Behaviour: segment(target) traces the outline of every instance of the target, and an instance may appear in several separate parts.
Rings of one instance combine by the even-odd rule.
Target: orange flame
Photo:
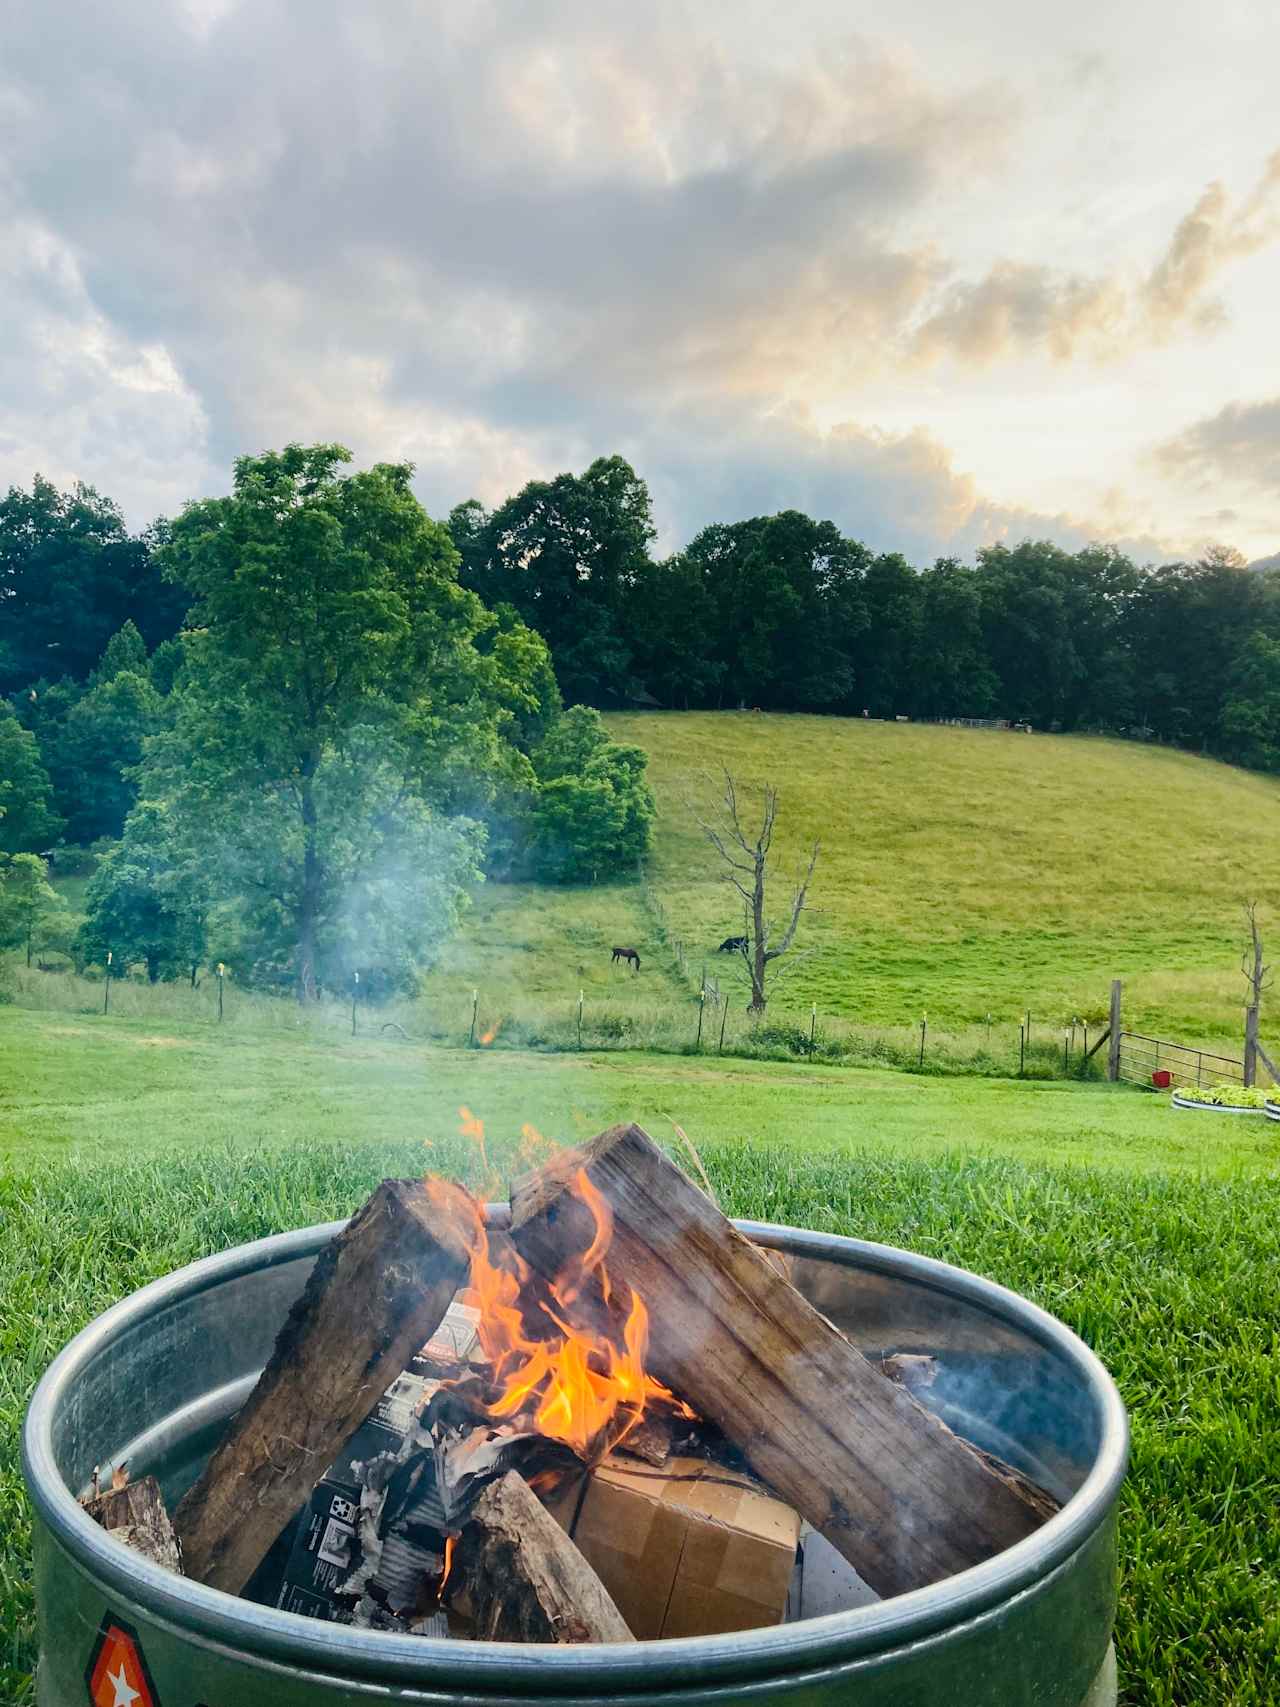
[[[442,1602],[445,1588],[451,1573],[456,1537],[453,1533],[446,1533],[444,1540],[443,1571],[436,1592],[437,1602]]]
[[[516,1159],[522,1166],[533,1167],[540,1161],[546,1159],[556,1148],[555,1143],[546,1137],[533,1125],[526,1122],[521,1127],[521,1141],[516,1152]]]
[[[490,1164],[486,1147],[484,1123],[464,1104],[459,1110],[461,1135],[473,1141],[477,1146],[482,1170],[481,1189],[485,1195],[493,1195],[501,1191],[500,1177]]]
[[[499,1395],[489,1408],[495,1420],[527,1415],[538,1432],[570,1446],[585,1459],[601,1444],[614,1446],[631,1433],[653,1403],[691,1418],[694,1413],[645,1370],[650,1320],[643,1299],[632,1289],[623,1288],[628,1301],[619,1346],[615,1337],[623,1306],[618,1298],[608,1328],[584,1324],[575,1308],[590,1282],[594,1298],[607,1307],[618,1295],[605,1263],[614,1232],[611,1208],[584,1171],[579,1171],[569,1187],[590,1212],[593,1234],[587,1248],[548,1287],[540,1288],[523,1258],[508,1239],[491,1240],[480,1204],[460,1187],[451,1187],[453,1203],[466,1203],[470,1230],[470,1273],[465,1299],[479,1311],[478,1338]],[[528,1317],[535,1311],[551,1331],[534,1339]],[[463,1109],[464,1120],[479,1128],[475,1117]]]

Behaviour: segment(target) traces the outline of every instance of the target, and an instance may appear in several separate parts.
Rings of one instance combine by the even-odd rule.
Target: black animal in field
[[[746,953],[748,946],[748,938],[744,935],[728,937],[722,941],[717,950],[718,953]]]
[[[614,946],[612,950],[611,963],[616,963],[620,961],[632,964],[636,973],[640,971],[640,956],[635,948],[627,946]]]

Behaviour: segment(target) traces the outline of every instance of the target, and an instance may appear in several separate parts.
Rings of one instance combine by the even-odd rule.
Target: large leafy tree
[[[815,708],[834,705],[850,696],[855,679],[851,645],[863,622],[858,586],[869,555],[862,546],[843,537],[831,521],[816,521],[796,510],[706,528],[695,537],[683,555],[711,603],[718,691],[722,702],[758,705],[765,709]]]
[[[1125,631],[1135,663],[1135,707],[1140,722],[1161,737],[1187,745],[1214,748],[1221,734],[1224,692],[1235,692],[1231,679],[1243,646],[1256,630],[1278,631],[1270,576],[1252,574],[1233,553],[1214,551],[1195,563],[1168,563],[1140,578],[1139,587],[1126,612]]]
[[[636,582],[628,603],[628,633],[635,672],[645,689],[660,705],[686,709],[718,705],[726,668],[720,632],[719,614],[700,563],[682,553],[654,565]]]
[[[116,505],[82,484],[65,493],[37,474],[30,491],[14,486],[0,502],[0,693],[9,693],[32,682],[68,676],[83,682],[100,658],[110,637],[131,617],[150,646],[178,629],[187,600],[180,587],[162,583],[154,561],[154,535],[131,537]]]
[[[42,763],[35,736],[20,724],[10,708],[0,702],[0,853],[40,852],[61,834],[62,821],[54,809],[50,779]]]
[[[1069,554],[1050,541],[1025,541],[1012,548],[1000,544],[981,549],[977,575],[985,644],[1000,685],[1004,715],[1027,719],[1042,727],[1061,720],[1078,693],[1085,668],[1076,647],[1067,579]]]
[[[480,777],[527,764],[507,740],[517,716],[534,714],[539,699],[538,642],[513,624],[484,651],[478,643],[500,624],[457,579],[457,556],[448,533],[426,515],[410,490],[411,466],[383,464],[343,477],[350,454],[340,446],[294,447],[236,461],[232,495],[189,505],[173,524],[165,568],[195,596],[171,729],[153,742],[147,765],[148,793],[172,798],[189,836],[228,892],[252,895],[252,928],[269,926],[279,960],[301,998],[312,995],[349,946],[358,969],[371,898],[404,893],[395,881],[430,844],[445,876],[435,920],[441,930],[480,849],[467,823],[450,823]]]
[[[146,645],[135,623],[129,618],[110,639],[92,675],[92,681],[96,684],[110,682],[124,671],[140,676],[148,675],[148,658]]]
[[[919,575],[899,553],[884,553],[868,558],[859,583],[859,630],[851,645],[855,687],[847,706],[853,710],[867,709],[876,717],[892,717],[909,707],[915,680],[920,598]]]
[[[1258,631],[1246,639],[1229,677],[1221,718],[1221,745],[1225,755],[1251,767],[1271,771],[1280,770],[1280,641]]]
[[[553,881],[594,881],[599,874],[629,873],[647,851],[655,807],[645,776],[647,757],[640,748],[611,742],[597,711],[578,705],[565,713],[532,756],[537,785],[532,817],[532,857],[536,873]]]
[[[955,559],[943,558],[921,574],[918,587],[916,637],[911,703],[911,711],[923,717],[985,717],[993,715],[998,705],[998,684],[987,658],[983,639],[978,591],[972,573]]]
[[[53,786],[55,807],[66,822],[66,839],[84,845],[101,837],[118,837],[137,793],[134,776],[147,737],[159,728],[163,717],[163,695],[157,688],[142,636],[133,621],[127,621],[110,640],[86,683],[66,677],[55,683],[37,682],[14,697],[20,720],[33,732]],[[181,652],[177,640],[163,642],[164,650]]]
[[[146,674],[123,668],[108,679],[99,680],[71,704],[50,738],[48,753],[56,800],[67,821],[67,840],[85,845],[102,837],[118,837],[138,793],[133,772],[141,760],[147,738],[161,727],[163,702]]]
[[[30,968],[34,948],[51,938],[64,936],[70,929],[70,914],[65,902],[48,881],[46,863],[38,856],[29,852],[0,856],[0,947],[20,945],[25,949],[26,963]]]
[[[110,950],[117,970],[141,962],[151,982],[193,969],[204,957],[211,888],[200,866],[185,847],[169,807],[144,801],[131,814],[123,836],[101,859],[86,891],[87,917],[76,944],[83,959],[102,962]]]
[[[508,603],[548,642],[563,698],[598,705],[615,704],[627,694],[633,665],[625,612],[631,590],[650,568],[649,547],[654,535],[650,495],[644,482],[621,456],[598,458],[582,475],[564,473],[549,481],[533,481],[489,515],[473,500],[452,511],[449,527],[462,558],[462,581],[490,604]]]

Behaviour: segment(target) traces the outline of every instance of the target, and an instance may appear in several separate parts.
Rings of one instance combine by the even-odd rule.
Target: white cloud
[[[552,0],[535,9],[484,0],[448,12],[418,1],[283,0],[120,0],[110,9],[70,0],[60,8],[21,8],[9,27],[0,79],[0,185],[22,234],[0,283],[15,336],[0,357],[0,477],[85,475],[122,500],[135,521],[228,479],[232,456],[289,439],[345,439],[359,455],[416,458],[422,495],[436,509],[472,492],[492,501],[522,479],[622,447],[654,481],[671,536],[712,516],[714,501],[755,511],[803,501],[924,555],[1025,526],[1072,537],[1086,508],[1105,524],[1149,510],[1107,495],[1146,476],[1105,457],[1091,508],[1079,461],[1057,485],[1043,475],[1055,448],[1023,434],[977,490],[965,433],[992,373],[1023,409],[1042,386],[1045,412],[1082,357],[1123,364],[1165,339],[1172,365],[1226,320],[1214,294],[1271,254],[1280,156],[1255,191],[1235,190],[1267,151],[1250,132],[1248,154],[1203,167],[1222,181],[1110,182],[1104,160],[1067,204],[1043,174],[1028,192],[1024,162],[1058,139],[1064,112],[1090,123],[1126,93],[1116,67],[1072,39],[1056,56],[1025,49],[1053,92],[1054,113],[1026,94],[1025,67],[1004,38],[986,65],[958,72],[940,0],[914,0],[905,36],[858,34],[846,9],[811,0],[784,30],[770,8]],[[1161,530],[1189,537],[1212,507],[1200,501]],[[843,425],[819,434],[804,411]]]
[[[1195,422],[1157,448],[1156,457],[1163,470],[1172,478],[1190,479],[1199,492],[1254,491],[1280,501],[1280,396],[1249,402],[1231,402],[1213,415]]]
[[[168,349],[158,343],[138,343],[121,336],[91,303],[75,259],[55,234],[26,220],[0,218],[0,319],[8,329],[0,348],[0,485],[28,482],[35,471],[64,484],[80,478],[114,496],[124,487],[135,509],[145,515],[173,508],[212,477],[204,452],[206,424],[200,401],[181,380]]]

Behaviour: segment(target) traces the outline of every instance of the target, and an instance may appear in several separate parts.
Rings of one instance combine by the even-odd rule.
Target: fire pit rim
[[[1099,1406],[1099,1450],[1085,1481],[1050,1521],[1017,1545],[944,1581],[859,1608],[793,1623],[719,1635],[595,1646],[552,1647],[509,1643],[461,1643],[364,1631],[258,1605],[170,1573],[139,1556],[94,1523],[65,1484],[53,1455],[52,1428],[60,1395],[84,1365],[133,1319],[238,1277],[313,1255],[347,1224],[337,1221],[262,1238],[183,1266],[123,1299],[86,1325],[53,1360],[33,1393],[22,1428],[21,1455],[24,1478],[37,1515],[72,1561],[158,1619],[265,1659],[324,1667],[339,1662],[343,1675],[410,1685],[449,1675],[451,1686],[550,1692],[566,1688],[644,1691],[664,1663],[705,1680],[742,1675],[811,1673],[833,1663],[906,1645],[975,1620],[1053,1575],[1105,1523],[1128,1464],[1128,1417],[1113,1381],[1097,1357],[1071,1330],[1023,1296],[959,1267],[892,1246],[783,1225],[735,1219],[734,1225],[758,1243],[841,1265],[886,1273],[947,1292],[1009,1321],[1076,1367]],[[496,1226],[506,1219],[507,1205],[491,1205],[487,1214]]]

